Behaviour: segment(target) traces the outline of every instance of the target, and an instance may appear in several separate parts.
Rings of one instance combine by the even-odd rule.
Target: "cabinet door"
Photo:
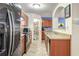
[[[42,25],[48,27],[52,26],[52,20],[43,20],[42,23]]]
[[[45,40],[45,35],[43,30],[42,33],[42,40]]]
[[[48,20],[48,27],[52,27],[52,20]]]
[[[50,48],[51,46],[50,51],[50,56],[69,56],[70,54],[70,40],[52,40],[50,44]]]

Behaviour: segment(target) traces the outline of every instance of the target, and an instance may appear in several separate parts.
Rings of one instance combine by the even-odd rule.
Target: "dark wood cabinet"
[[[52,20],[42,20],[42,26],[45,27],[52,27]]]
[[[42,40],[45,40],[45,35],[43,30],[42,33]]]
[[[43,29],[47,27],[47,28],[51,28],[52,26],[52,20],[44,19],[42,21],[42,25]],[[42,40],[45,40],[45,35],[44,30],[42,30],[42,34],[41,37],[42,35]]]
[[[70,46],[71,42],[70,44],[70,39],[53,39],[55,38],[50,39],[49,37],[45,35],[45,43],[46,49],[48,53],[49,56],[70,56],[71,55],[70,52],[71,54],[70,50]]]
[[[22,37],[21,35],[21,50],[22,54],[26,53],[26,38],[24,34]]]
[[[51,56],[70,56],[70,40],[66,39],[65,40],[61,40],[57,39],[59,40],[55,39],[54,41],[54,39],[50,41],[49,46],[50,44],[50,48],[49,51],[50,49],[49,54]]]

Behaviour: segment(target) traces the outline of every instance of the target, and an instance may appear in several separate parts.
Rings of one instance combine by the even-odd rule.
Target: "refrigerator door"
[[[19,48],[20,40],[20,21],[17,20],[14,12],[12,18],[15,19],[11,22],[13,22],[13,44],[12,48],[13,46],[12,51],[13,55],[21,55],[20,52],[20,46]]]
[[[10,29],[7,34],[8,36],[9,34],[8,38],[10,39],[9,44],[8,55],[11,55],[12,50],[13,38],[13,30],[12,19],[11,12],[8,8],[8,10],[9,22],[9,27]]]
[[[1,8],[0,11],[0,56],[4,56],[9,54],[8,53],[9,48],[8,50],[9,46],[10,38],[9,39],[10,35],[9,37],[10,33],[9,35],[10,32],[9,31],[10,29],[8,16],[7,12],[7,8]]]
[[[20,21],[19,21],[21,16],[22,15],[18,14],[22,12],[19,10],[15,10],[18,8],[14,8],[14,5],[11,5],[12,9],[10,12],[10,13],[12,20],[12,42],[11,55],[16,55],[14,56],[19,55],[21,55],[20,51],[21,53],[19,45],[20,43]]]
[[[2,56],[6,55],[7,51],[6,50],[6,37],[5,32],[6,34],[5,29],[6,31],[5,24],[6,23],[0,22],[0,55],[4,55]]]
[[[20,41],[20,17],[21,15],[20,14],[21,12],[20,9],[15,8],[14,6],[10,6],[8,3],[8,5],[4,4],[1,4],[0,2],[0,56],[4,55],[2,56],[9,55],[16,55],[14,56],[18,55],[22,55],[20,54],[20,50],[18,49]],[[4,5],[4,7],[2,6]],[[20,13],[18,13],[19,11]],[[6,5],[6,6],[5,7],[5,5]],[[3,31],[3,32],[2,33],[2,31]]]

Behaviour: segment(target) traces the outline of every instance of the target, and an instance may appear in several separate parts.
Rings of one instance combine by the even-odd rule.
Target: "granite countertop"
[[[49,39],[70,39],[70,37],[71,35],[59,33],[51,31],[45,31],[45,35],[48,36]]]

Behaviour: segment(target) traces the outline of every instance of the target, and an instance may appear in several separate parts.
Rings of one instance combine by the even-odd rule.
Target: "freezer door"
[[[20,53],[17,52],[20,52],[18,48],[19,47],[19,42],[20,42],[20,21],[18,21],[18,19],[16,19],[20,17],[20,15],[17,14],[18,11],[15,12],[15,10],[14,9],[16,9],[16,8],[12,8],[12,6],[11,6],[11,10],[8,10],[9,20],[10,21],[10,47],[9,47],[9,54],[8,55],[19,55]],[[18,15],[16,16],[16,15]],[[17,16],[19,16],[17,17]]]
[[[12,18],[13,31],[12,35],[13,33],[13,36],[12,40],[13,38],[12,50],[11,54],[14,55],[21,55],[20,52],[20,48],[19,50],[20,46],[19,48],[20,38],[20,23],[16,18],[16,14],[15,16],[16,13],[15,12],[11,12]]]
[[[5,23],[4,22],[0,22],[0,55],[3,56],[7,54],[6,45],[6,32]]]
[[[8,54],[8,52],[7,47],[8,49],[7,44],[7,25],[6,20],[8,20],[7,13],[7,8],[1,8],[0,11],[0,56],[4,56]]]
[[[12,34],[11,36],[12,31],[11,28],[12,30],[10,20],[12,19],[9,19],[8,10],[6,7],[4,7],[0,9],[0,56],[4,55],[2,56],[8,55],[10,48],[10,44],[12,37],[11,38]]]

